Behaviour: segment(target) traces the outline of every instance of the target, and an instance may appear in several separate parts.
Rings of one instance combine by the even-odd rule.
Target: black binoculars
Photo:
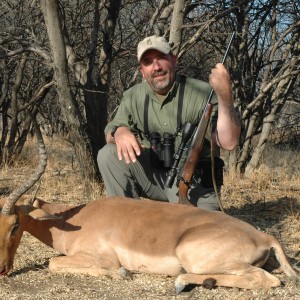
[[[175,138],[173,134],[166,132],[163,135],[163,139],[161,136],[158,132],[152,132],[149,134],[150,146],[150,153],[151,165],[157,168],[164,167],[169,168],[172,166],[175,146]]]

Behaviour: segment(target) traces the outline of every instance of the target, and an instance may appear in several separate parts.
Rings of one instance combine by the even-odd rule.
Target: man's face
[[[142,56],[140,64],[140,71],[145,79],[156,93],[162,95],[166,95],[169,91],[172,86],[175,79],[176,65],[176,57],[172,55],[162,53],[156,50],[149,50]]]

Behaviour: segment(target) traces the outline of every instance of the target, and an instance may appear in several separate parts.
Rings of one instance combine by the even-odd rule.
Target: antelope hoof
[[[175,283],[175,292],[177,296],[179,293],[183,291],[186,286],[186,285],[177,281]]]
[[[123,267],[120,267],[118,271],[121,276],[123,277],[132,279],[132,273]]]

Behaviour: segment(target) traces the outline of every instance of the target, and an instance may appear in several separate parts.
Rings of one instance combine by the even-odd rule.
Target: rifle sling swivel
[[[183,182],[186,186],[190,187],[190,183],[182,177],[180,176],[177,177],[178,181],[179,181]]]

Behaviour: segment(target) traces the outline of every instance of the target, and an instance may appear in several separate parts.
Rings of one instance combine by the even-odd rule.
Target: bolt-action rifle
[[[180,176],[178,176],[179,184],[179,204],[191,204],[188,199],[188,190],[199,159],[203,144],[213,108],[211,101],[214,91],[211,89],[204,112],[196,129],[192,138],[191,144],[189,148],[186,160],[182,169],[182,172]],[[176,159],[176,154],[175,156],[175,162],[170,170],[167,178],[165,184],[168,187],[170,187],[174,181],[177,172],[175,171],[179,161],[179,158]],[[186,124],[183,130],[183,140],[179,148],[179,155],[181,155],[185,144],[190,135],[191,127]],[[222,62],[224,64],[232,42],[234,35],[234,31],[232,34],[225,53]]]

